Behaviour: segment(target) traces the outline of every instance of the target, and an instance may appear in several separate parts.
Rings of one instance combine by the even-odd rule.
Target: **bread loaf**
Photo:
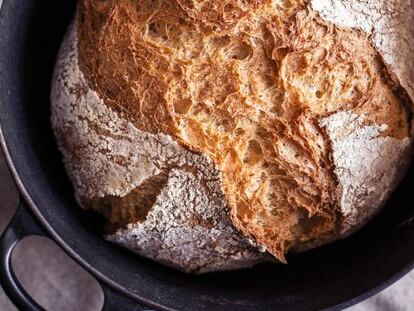
[[[240,1],[144,0],[82,0],[79,4],[77,18],[62,47],[56,67],[52,90],[52,124],[79,202],[83,207],[99,211],[107,218],[107,238],[146,256],[186,271],[202,272],[243,267],[269,259],[264,249],[284,263],[287,251],[301,251],[345,237],[359,228],[380,209],[396,186],[409,162],[411,152],[413,80],[411,51],[414,36],[411,27],[412,10],[396,0],[385,10],[385,1],[259,0]]]

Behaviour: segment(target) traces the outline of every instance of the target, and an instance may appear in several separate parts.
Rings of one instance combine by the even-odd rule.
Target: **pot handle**
[[[24,202],[20,200],[18,207],[11,221],[0,237],[0,282],[6,294],[18,309],[24,311],[45,311],[27,292],[22,286],[16,277],[13,270],[11,260],[13,250],[19,241],[28,236],[36,235],[48,237],[48,236],[40,224],[36,221],[29,208],[27,208]],[[138,311],[150,311],[150,309],[145,308],[137,302],[127,297],[103,283],[99,281],[104,293],[104,300],[103,311],[115,310]]]
[[[39,311],[44,310],[25,290],[15,276],[12,266],[11,259],[13,250],[17,243],[26,236],[35,235],[45,236],[45,233],[39,224],[35,220],[28,208],[24,207],[24,202],[20,201],[17,209],[11,221],[0,237],[0,281],[4,291],[10,299],[19,310],[28,311],[34,310]]]

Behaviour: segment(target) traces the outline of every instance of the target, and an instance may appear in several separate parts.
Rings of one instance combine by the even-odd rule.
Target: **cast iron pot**
[[[1,143],[10,168],[22,197],[20,205],[11,223],[2,236],[0,243],[0,280],[5,291],[16,305],[23,310],[41,310],[19,284],[12,271],[10,259],[13,248],[19,240],[28,235],[44,235],[52,239],[101,283],[105,296],[104,310],[176,309],[181,310],[296,310],[341,309],[356,303],[378,292],[411,270],[414,262],[414,228],[411,224],[410,218],[413,213],[413,192],[414,174],[412,169],[385,208],[376,218],[356,234],[347,239],[304,254],[288,256],[289,265],[264,264],[251,269],[229,272],[213,273],[200,276],[186,275],[145,259],[105,241],[100,234],[99,220],[79,208],[73,198],[73,191],[67,179],[49,123],[50,108],[49,95],[52,70],[59,45],[75,9],[75,1],[29,0],[4,0],[0,12],[0,105]]]

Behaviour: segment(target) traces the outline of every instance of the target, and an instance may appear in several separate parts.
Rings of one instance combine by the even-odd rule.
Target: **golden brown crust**
[[[139,129],[152,133],[160,132],[174,136],[186,147],[209,155],[220,169],[233,223],[245,234],[253,238],[281,260],[289,248],[336,236],[342,215],[339,211],[339,189],[333,166],[331,145],[324,130],[317,121],[338,111],[347,111],[364,116],[368,124],[387,124],[387,129],[381,134],[399,139],[409,136],[408,114],[388,77],[381,59],[366,37],[359,31],[340,29],[320,19],[308,6],[307,1],[290,1],[286,7],[269,1],[219,1],[163,0],[153,1],[111,0],[105,1],[83,0],[79,8],[79,41],[80,65],[92,87],[102,96],[106,104],[133,122]]]

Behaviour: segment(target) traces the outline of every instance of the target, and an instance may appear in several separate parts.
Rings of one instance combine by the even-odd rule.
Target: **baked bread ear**
[[[343,1],[298,0],[285,2],[274,0],[223,1],[145,0],[81,0],[78,10],[77,39],[75,61],[64,53],[58,65],[52,95],[53,125],[78,197],[83,206],[98,210],[107,217],[112,239],[152,258],[157,257],[143,241],[162,227],[158,222],[161,218],[168,228],[178,223],[192,236],[197,230],[187,230],[192,217],[188,211],[199,211],[196,224],[215,234],[206,245],[198,246],[199,235],[189,243],[184,234],[170,235],[168,247],[175,250],[158,260],[189,270],[203,271],[216,269],[215,261],[219,258],[220,267],[238,266],[265,258],[246,246],[234,227],[258,245],[283,262],[287,251],[300,251],[345,237],[365,223],[384,203],[397,184],[409,162],[411,151],[412,78],[405,69],[410,61],[387,48],[386,44],[362,31],[337,25],[333,16],[341,10],[333,4]],[[212,253],[205,266],[187,269],[193,262],[185,256],[198,257],[206,249]],[[76,62],[78,75],[69,88],[66,70],[58,69]],[[151,242],[159,249],[166,246],[164,234],[151,236]],[[231,239],[225,251],[217,255],[223,247],[214,245]],[[368,10],[372,1],[353,1]],[[414,42],[408,29],[403,38],[403,42]],[[211,221],[205,222],[207,211],[215,211]],[[65,98],[60,94],[68,91],[77,98]],[[99,101],[99,108],[91,108],[90,103]],[[195,200],[180,200],[188,194]]]

